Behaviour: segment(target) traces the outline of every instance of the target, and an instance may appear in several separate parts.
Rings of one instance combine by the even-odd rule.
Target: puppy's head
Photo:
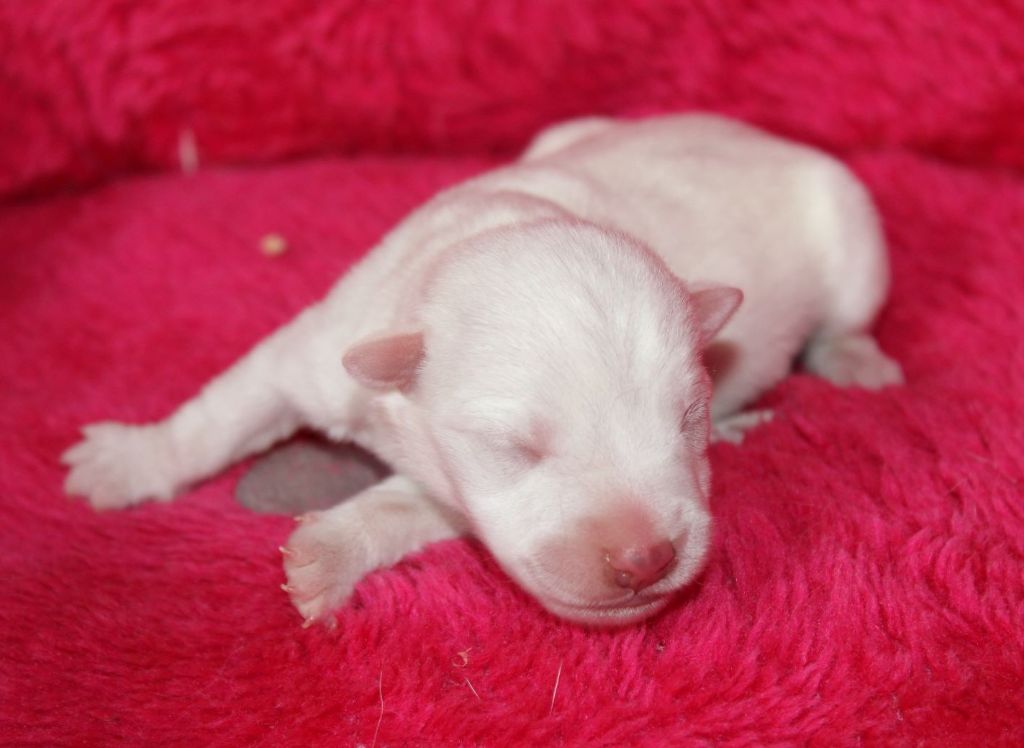
[[[656,611],[700,570],[707,551],[710,531],[708,446],[710,381],[701,363],[701,350],[735,311],[742,294],[724,286],[691,293],[652,252],[626,237],[586,224],[546,222],[484,234],[449,251],[434,268],[413,326],[359,343],[345,354],[345,368],[363,384],[379,391],[375,405],[393,444],[389,459],[439,498],[456,504],[508,573],[556,615],[583,622],[614,625],[640,619]]]

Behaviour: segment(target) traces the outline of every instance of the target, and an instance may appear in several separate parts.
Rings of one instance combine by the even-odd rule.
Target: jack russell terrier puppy
[[[865,189],[840,163],[817,150],[781,140],[734,121],[707,115],[678,115],[631,122],[591,117],[543,131],[518,161],[446,190],[407,217],[318,303],[266,339],[162,422],[147,424],[94,423],[62,458],[70,467],[65,488],[100,509],[127,507],[147,499],[169,499],[178,491],[307,427],[366,448],[390,464],[396,474],[330,509],[305,516],[283,548],[287,592],[307,623],[328,619],[363,576],[435,541],[471,532],[483,541],[510,576],[557,616],[589,624],[623,624],[655,613],[701,570],[710,538],[708,443],[712,436],[734,440],[769,414],[740,410],[785,376],[798,354],[808,370],[839,384],[876,388],[902,382],[901,368],[881,352],[868,330],[887,292],[888,267],[878,219]]]

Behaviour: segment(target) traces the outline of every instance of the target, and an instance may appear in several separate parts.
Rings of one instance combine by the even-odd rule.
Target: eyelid
[[[708,415],[708,402],[702,398],[691,403],[684,412],[680,422],[680,429],[685,430],[695,426],[706,419]]]
[[[518,454],[531,463],[538,463],[547,456],[550,439],[550,426],[539,419],[530,419],[525,426],[521,419],[516,419],[514,424],[511,418],[506,420],[474,414],[459,421],[451,426],[460,433],[481,439],[495,450]]]
[[[541,446],[533,442],[516,439],[512,439],[510,445],[512,449],[523,457],[532,464],[538,463],[544,459],[547,454]]]

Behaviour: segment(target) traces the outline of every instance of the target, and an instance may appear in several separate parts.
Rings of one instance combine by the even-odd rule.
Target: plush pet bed
[[[787,0],[781,3],[413,0],[407,3],[191,0],[150,2],[37,0],[0,4],[0,713],[1,745],[1014,745],[1024,741],[1024,2]],[[906,386],[877,393],[841,389],[798,373],[763,398],[777,415],[739,446],[713,446],[715,542],[705,575],[658,618],[619,631],[591,631],[554,619],[515,587],[475,541],[444,542],[366,579],[339,614],[337,631],[302,627],[284,592],[278,547],[293,528],[288,516],[253,513],[233,500],[239,467],[170,502],[102,515],[63,494],[59,456],[89,421],[159,419],[262,336],[316,298],[409,209],[439,189],[507,159],[544,123],[583,113],[640,114],[700,108],[728,113],[836,152],[864,179],[878,202],[891,246],[894,283],[876,333],[907,374]]]

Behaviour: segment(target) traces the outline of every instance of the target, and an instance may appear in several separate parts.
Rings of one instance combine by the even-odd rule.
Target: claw
[[[294,555],[294,552],[285,546],[279,546],[278,550],[282,555],[286,556],[290,556]]]
[[[294,592],[295,590],[293,587],[283,582],[280,586],[283,591],[290,594]]]
[[[314,624],[316,619],[311,616],[306,618],[302,625],[302,629],[306,629]]]

